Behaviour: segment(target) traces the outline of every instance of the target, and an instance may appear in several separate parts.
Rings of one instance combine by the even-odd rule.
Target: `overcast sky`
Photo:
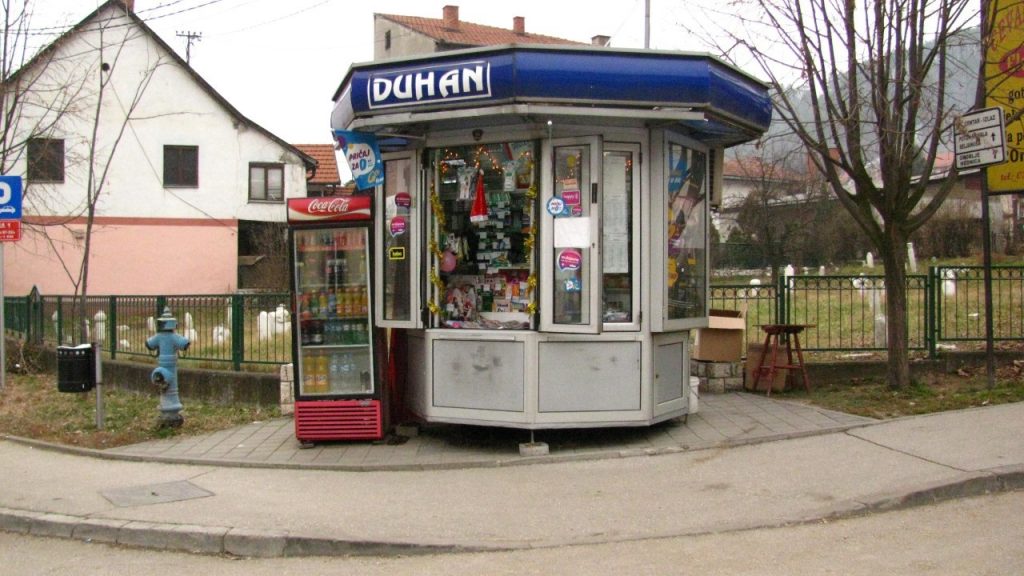
[[[610,35],[613,47],[642,48],[644,41],[644,0],[597,3],[584,1],[524,0],[501,2],[478,0],[366,0],[135,0],[135,12],[184,58],[187,40],[176,35],[190,31],[203,35],[191,48],[191,64],[208,83],[250,119],[292,144],[330,143],[331,98],[351,64],[373,60],[373,13],[382,13],[441,18],[443,5],[459,5],[460,20],[511,29],[514,16],[525,16],[526,31],[589,43],[593,35]],[[32,24],[37,42],[48,42],[53,36],[78,22],[104,2],[97,0],[35,0]],[[651,0],[651,47],[658,49],[704,51],[708,48],[688,43],[678,24],[684,1]]]

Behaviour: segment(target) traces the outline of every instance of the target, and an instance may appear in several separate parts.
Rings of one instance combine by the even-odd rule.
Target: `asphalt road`
[[[886,574],[915,575],[1024,575],[1024,491],[971,498],[826,523],[693,536],[641,540],[632,542],[574,546],[496,553],[476,553],[388,558],[345,558],[239,559],[121,548],[70,540],[41,538],[0,533],[0,573],[9,576],[56,574],[85,575],[147,576],[197,574],[206,576],[365,575],[537,574],[546,575],[700,574],[704,576],[801,574],[854,576]]]

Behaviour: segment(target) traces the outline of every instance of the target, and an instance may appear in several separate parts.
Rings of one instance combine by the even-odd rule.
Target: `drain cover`
[[[180,501],[207,497],[213,494],[188,481],[171,482],[105,491],[101,491],[101,495],[114,505],[120,507],[142,506],[147,505]]]

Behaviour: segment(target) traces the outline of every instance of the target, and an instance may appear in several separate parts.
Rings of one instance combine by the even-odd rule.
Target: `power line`
[[[186,32],[177,32],[175,36],[186,38],[187,45],[186,48],[186,64],[190,64],[190,55],[192,44],[195,42],[201,41],[202,37],[202,33],[188,31]]]

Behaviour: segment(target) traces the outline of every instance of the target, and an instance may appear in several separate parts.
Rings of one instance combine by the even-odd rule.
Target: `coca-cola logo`
[[[314,200],[309,203],[308,210],[311,214],[341,214],[349,212],[349,198],[330,198],[321,200]]]

